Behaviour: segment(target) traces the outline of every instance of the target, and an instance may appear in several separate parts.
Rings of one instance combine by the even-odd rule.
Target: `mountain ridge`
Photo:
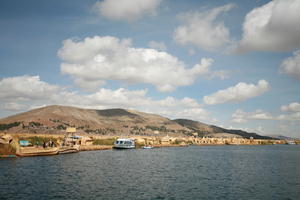
[[[52,105],[17,114],[0,119],[0,131],[5,132],[11,132],[22,133],[26,132],[31,133],[65,133],[65,129],[68,127],[76,127],[79,133],[90,134],[113,135],[146,135],[159,136],[163,135],[178,136],[187,136],[210,137],[210,134],[216,136],[224,134],[228,137],[233,137],[240,136],[246,138],[252,137],[256,139],[273,139],[270,137],[262,136],[255,133],[250,133],[239,130],[230,130],[196,121],[187,119],[176,119],[172,120],[162,116],[155,114],[146,113],[138,111],[119,108],[101,110],[91,109],[86,109],[68,106]]]

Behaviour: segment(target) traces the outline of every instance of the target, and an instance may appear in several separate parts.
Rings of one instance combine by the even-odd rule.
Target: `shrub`
[[[7,130],[13,127],[21,125],[20,124],[20,122],[12,122],[14,123],[4,124],[0,124],[0,130]]]
[[[38,122],[29,122],[29,126],[34,127],[39,127],[43,125],[44,124],[42,124]]]

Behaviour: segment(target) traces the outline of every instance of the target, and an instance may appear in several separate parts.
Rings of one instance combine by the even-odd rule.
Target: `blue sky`
[[[109,0],[99,1],[89,0],[85,1],[73,0],[29,0],[25,1],[3,0],[0,4],[0,118],[41,106],[56,104],[100,109],[120,107],[159,114],[171,118],[186,118],[230,128],[237,128],[266,135],[273,134],[281,134],[300,138],[300,89],[299,85],[300,75],[300,29],[298,23],[300,16],[300,2],[296,0],[255,1],[251,0],[238,1],[162,0]]]

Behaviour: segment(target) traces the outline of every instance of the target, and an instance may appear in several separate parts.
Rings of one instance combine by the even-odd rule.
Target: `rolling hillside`
[[[118,109],[97,110],[91,109],[83,109],[74,107],[54,105],[36,109],[30,111],[0,119],[0,132],[23,133],[65,133],[65,129],[68,127],[76,127],[79,133],[109,135],[149,135],[156,136],[168,135],[181,136],[179,135],[191,136],[197,133],[200,137],[205,136],[226,134],[228,136],[241,136],[247,138],[253,137],[260,139],[270,139],[267,137],[261,136],[254,133],[249,133],[239,130],[229,130],[195,121],[184,119],[171,120],[167,118],[158,115],[140,112],[132,110]]]

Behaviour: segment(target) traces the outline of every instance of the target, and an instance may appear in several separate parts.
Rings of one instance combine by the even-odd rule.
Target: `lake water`
[[[271,146],[199,146],[162,148],[146,150],[141,149],[120,151],[115,150],[82,152],[75,154],[70,154],[42,157],[30,157],[0,160],[0,199],[252,199],[272,200],[281,199],[300,199],[300,146],[292,145],[275,145]]]

